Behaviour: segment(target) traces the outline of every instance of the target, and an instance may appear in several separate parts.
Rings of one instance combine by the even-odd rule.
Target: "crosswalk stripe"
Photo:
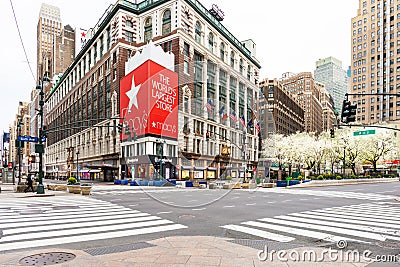
[[[139,213],[139,211],[134,211],[127,209],[123,209],[121,210],[118,209],[114,210],[105,210],[97,211],[97,210],[77,212],[73,213],[69,213],[64,215],[62,214],[58,214],[54,215],[50,213],[48,214],[44,214],[41,216],[37,213],[36,216],[32,216],[31,218],[28,216],[15,217],[15,218],[3,220],[0,221],[1,224],[6,223],[18,222],[22,219],[27,219],[31,221],[37,221],[46,220],[50,218],[57,218],[64,219],[80,217],[91,217],[101,215],[105,215],[115,213],[125,213],[123,212]]]
[[[385,219],[391,221],[394,223],[400,223],[399,219],[395,217],[389,216],[391,217],[381,214],[377,215],[376,216],[374,212],[363,212],[355,210],[349,211],[337,211],[333,210],[329,211],[324,210],[322,211],[328,213],[332,214],[349,215],[357,215],[357,216],[370,218]]]
[[[13,214],[5,214],[6,217],[7,215],[7,219],[11,219],[12,217],[16,217],[20,218],[22,216],[28,217],[30,218],[35,217],[39,217],[50,213],[68,215],[68,214],[72,214],[86,212],[101,212],[105,210],[115,209],[124,210],[130,210],[129,208],[125,208],[117,205],[112,205],[104,207],[105,206],[97,207],[95,206],[87,208],[82,208],[76,207],[72,209],[65,209],[59,210],[49,209],[44,211],[40,209],[33,209],[25,207],[25,209],[21,209],[18,213],[18,211],[14,211]],[[19,213],[21,212],[25,212],[31,213],[28,215],[23,215]],[[35,211],[40,212],[36,214],[35,215]]]
[[[17,249],[21,249],[35,247],[39,247],[44,245],[48,246],[79,242],[99,240],[109,238],[114,238],[154,233],[159,232],[177,230],[184,229],[188,227],[180,224],[174,224],[172,225],[168,225],[136,229],[125,229],[122,231],[111,232],[106,234],[102,233],[87,234],[81,235],[77,239],[77,236],[69,236],[54,238],[49,238],[44,241],[41,239],[27,241],[17,242],[13,242],[2,244],[0,241],[0,251],[8,251]]]
[[[346,240],[358,241],[360,240],[350,239],[345,237],[332,235],[330,234],[319,232],[301,229],[294,228],[280,225],[275,225],[252,221],[247,221],[249,222],[243,222],[242,224],[253,226],[261,228],[274,230],[296,235],[309,237],[321,240],[339,242],[337,241]]]
[[[284,224],[282,225],[288,224],[292,226],[318,230],[331,232],[336,233],[344,234],[352,236],[357,236],[355,237],[361,236],[365,238],[376,240],[383,241],[386,239],[379,234],[370,233],[354,230],[344,229],[342,228],[323,225],[316,225],[298,222],[288,222],[284,220],[269,218],[262,218],[264,219],[259,219],[260,221],[278,224]]]
[[[326,208],[275,216],[271,218],[267,217],[251,221],[246,221],[241,223],[245,228],[238,227],[238,225],[227,225],[221,227],[246,233],[250,233],[259,230],[271,230],[277,234],[287,234],[294,237],[299,236],[337,242],[343,240],[354,241],[362,243],[370,243],[375,240],[382,241],[391,240],[400,241],[400,222],[397,218],[397,208],[374,203],[365,203],[338,207]],[[382,207],[382,213],[378,213]],[[265,238],[269,238],[267,234]]]
[[[158,220],[162,218],[155,216],[131,217],[126,217],[124,218],[107,218],[103,219],[96,221],[90,221],[82,220],[68,223],[68,227],[73,228],[78,228],[95,226],[99,224],[103,226],[108,225],[127,223],[134,222],[154,220]],[[41,222],[40,225],[33,227],[31,232],[55,230],[65,228],[65,224],[45,224]],[[15,228],[13,224],[11,228],[3,228],[3,235],[7,235],[12,234],[21,233],[21,228]]]
[[[18,201],[18,207],[14,207],[13,215],[5,212],[8,216],[0,220],[0,228],[2,231],[2,235],[0,239],[0,251],[7,251],[17,249],[87,241],[113,238],[175,230],[188,228],[187,226],[146,213],[130,209],[113,203],[83,197],[79,200],[71,201],[69,197],[52,198],[55,202],[49,201],[49,197],[44,201],[40,199],[32,199],[29,201]],[[28,214],[24,212],[42,212],[38,214]],[[1,213],[6,208],[0,208]],[[37,227],[32,227],[33,222]],[[86,198],[88,200],[86,204],[84,202]],[[26,231],[27,227],[32,230]],[[71,209],[67,208],[76,205]],[[10,206],[6,207],[9,211]],[[6,205],[5,201],[2,205]]]
[[[295,238],[277,234],[261,230],[251,228],[243,226],[237,225],[225,225],[221,227],[223,228],[241,232],[271,240],[277,241],[280,242],[289,242],[295,240]]]
[[[369,200],[384,200],[393,199],[397,196],[389,195],[384,195],[372,193],[363,193],[353,192],[345,191],[347,192],[339,191],[329,191],[313,190],[297,189],[283,190],[278,188],[272,189],[261,188],[259,191],[264,192],[274,193],[281,194],[304,195],[315,196],[328,197],[356,199]]]
[[[343,216],[343,218],[339,218],[338,216],[332,217],[335,215],[326,215],[322,213],[318,216],[316,215],[312,215],[310,211],[309,213],[302,214],[304,213],[294,213],[288,214],[299,217],[311,218],[320,220],[322,215],[324,219],[332,221],[345,222],[353,224],[369,225],[374,226],[387,227],[391,227],[400,229],[400,224],[399,226],[391,224],[377,222],[371,221],[363,221],[356,217],[352,217],[350,218],[346,216]]]
[[[83,234],[103,232],[119,230],[135,228],[158,225],[169,224],[173,223],[172,221],[163,219],[159,219],[152,221],[136,222],[128,223],[121,225],[112,224],[110,225],[98,225],[91,222],[87,223],[83,223],[81,224],[87,227],[83,228],[75,228],[59,230],[54,231],[36,232],[32,232],[24,234],[14,235],[7,235],[7,230],[3,231],[3,236],[0,243],[11,242],[9,241],[27,240],[37,238],[51,238],[68,235],[75,235],[75,236]]]
[[[32,226],[32,222],[40,222],[41,225],[60,224],[67,223],[71,223],[78,222],[84,220],[94,220],[92,221],[115,219],[125,218],[142,217],[151,215],[147,213],[141,213],[136,211],[130,212],[129,211],[123,212],[117,211],[119,212],[112,212],[96,214],[79,214],[81,215],[69,218],[64,218],[59,216],[55,217],[45,217],[40,220],[40,218],[34,221],[28,219],[24,219],[13,221],[15,222],[6,223],[0,222],[0,228],[6,229],[9,228],[15,228],[19,227]]]
[[[389,235],[394,232],[393,229],[383,228],[378,228],[369,226],[355,225],[343,223],[326,221],[322,219],[326,219],[323,217],[318,220],[303,218],[294,217],[293,214],[289,214],[292,216],[276,216],[275,218],[287,220],[289,221],[287,223],[291,224],[290,220],[291,221],[294,221],[303,223],[307,223],[321,225],[326,225],[334,227],[342,228],[347,229],[345,228],[359,230],[369,232],[375,232],[384,234]],[[342,233],[346,234],[346,232],[340,231],[340,233]],[[397,240],[399,239],[394,239]]]
[[[384,219],[380,219],[379,215],[377,218],[366,215],[361,215],[352,213],[346,214],[348,213],[341,214],[332,212],[316,211],[306,211],[302,213],[316,215],[334,216],[338,218],[346,218],[364,221],[374,222],[385,223],[391,223],[392,227],[394,228],[398,227],[395,225],[399,223],[397,222],[393,222],[390,220]],[[400,229],[400,224],[399,227]]]
[[[360,208],[356,208],[360,211],[365,211],[372,212],[370,211],[381,213],[385,213],[390,212],[394,214],[400,214],[400,209],[389,208],[381,207],[358,207]],[[352,208],[344,207],[342,208],[337,208],[336,210],[343,210],[345,211],[349,210],[353,210]],[[335,209],[325,209],[328,210],[333,210]]]

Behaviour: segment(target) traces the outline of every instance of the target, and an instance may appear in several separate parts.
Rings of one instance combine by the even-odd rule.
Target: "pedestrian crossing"
[[[391,195],[371,193],[365,193],[345,191],[336,191],[328,190],[330,191],[318,190],[296,189],[266,188],[262,188],[258,189],[259,192],[272,193],[282,194],[303,195],[320,197],[339,198],[353,199],[368,200],[374,201],[385,200],[389,200],[397,198],[397,196]]]
[[[177,230],[187,228],[187,226],[146,213],[128,208],[105,201],[79,196],[75,197],[65,196],[66,197],[43,198],[33,198],[3,199],[0,203],[0,245],[0,252],[19,249],[34,248],[45,245],[49,246],[62,244],[97,240],[131,236]]]
[[[150,194],[158,193],[163,194],[161,193],[172,192],[188,192],[196,190],[195,188],[178,188],[174,187],[166,188],[155,188],[143,186],[143,187],[121,186],[97,186],[92,188],[91,195],[120,195],[135,194],[152,193]]]
[[[291,242],[301,238],[306,238],[315,239],[315,241],[323,240],[328,242],[353,241],[363,243],[368,243],[380,241],[400,241],[400,206],[392,205],[388,202],[383,202],[379,203],[369,203],[321,209],[293,213],[271,217],[262,218],[250,221],[245,221],[239,224],[228,224],[221,227],[234,233],[242,233],[274,241],[283,242]]]

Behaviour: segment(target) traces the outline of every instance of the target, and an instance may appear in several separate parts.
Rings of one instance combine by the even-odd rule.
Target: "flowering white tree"
[[[379,132],[370,136],[361,138],[359,144],[363,148],[360,157],[363,160],[369,162],[373,165],[374,172],[378,171],[377,170],[377,162],[387,156],[390,152],[394,150],[395,146],[394,145],[395,143],[393,135],[388,132]]]

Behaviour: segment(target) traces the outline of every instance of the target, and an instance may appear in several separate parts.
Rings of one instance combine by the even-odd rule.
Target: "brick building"
[[[262,138],[267,137],[271,134],[279,134],[288,135],[304,131],[304,111],[302,106],[292,94],[284,88],[281,82],[276,79],[265,79],[260,84],[261,92],[264,94],[260,94],[260,124],[262,131]]]
[[[292,94],[301,104],[304,110],[304,114],[305,132],[314,132],[318,134],[323,131],[322,118],[322,106],[320,100],[320,88],[316,84],[313,77],[311,72],[303,72],[297,74],[287,73],[283,74],[281,80],[280,80],[283,85],[284,89]]]

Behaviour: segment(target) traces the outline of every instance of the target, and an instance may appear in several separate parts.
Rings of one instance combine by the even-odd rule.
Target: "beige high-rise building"
[[[40,10],[38,23],[37,26],[37,77],[38,79],[46,75],[51,78],[55,75],[64,72],[74,60],[75,56],[75,32],[71,26],[67,25],[63,27],[60,14],[60,8],[43,3]]]
[[[400,26],[400,10],[398,6],[398,1],[359,0],[359,6],[357,14],[351,21],[351,44],[352,58],[351,65],[352,71],[350,92],[361,95],[355,96],[349,96],[349,100],[353,103],[357,103],[358,106],[356,118],[358,123],[365,124],[370,124],[400,119],[400,98],[381,95],[363,96],[362,94],[373,93],[396,93],[400,91],[400,33],[398,30]]]
[[[305,132],[311,132],[320,133],[324,130],[322,123],[322,106],[320,101],[321,97],[320,87],[316,83],[313,77],[311,72],[302,72],[297,74],[289,73],[285,73],[282,75],[281,82],[283,85],[285,90],[291,93],[301,104],[304,110],[304,114]]]
[[[334,128],[335,122],[336,117],[334,111],[335,107],[334,106],[334,101],[333,97],[328,91],[324,84],[316,82],[316,87],[317,85],[320,89],[320,101],[322,106],[323,116],[323,121],[322,119],[323,127],[323,131],[329,131],[329,130]]]

